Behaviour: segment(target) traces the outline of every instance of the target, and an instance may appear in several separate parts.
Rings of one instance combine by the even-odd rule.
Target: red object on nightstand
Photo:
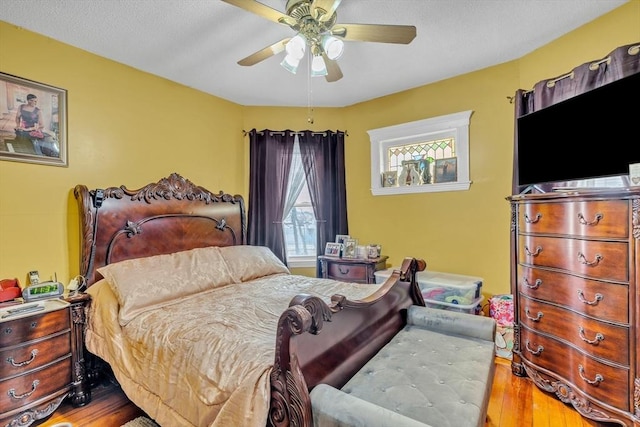
[[[12,300],[21,296],[22,295],[22,291],[19,285],[19,282],[17,278],[12,279],[4,279],[0,280],[0,302],[4,302]]]

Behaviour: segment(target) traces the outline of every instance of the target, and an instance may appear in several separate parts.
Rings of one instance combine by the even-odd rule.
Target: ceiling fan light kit
[[[283,51],[287,53],[281,64],[287,70],[295,74],[300,61],[305,54],[308,45],[311,57],[310,76],[324,76],[329,83],[341,79],[343,75],[336,60],[344,53],[344,41],[364,41],[385,43],[408,44],[416,37],[416,26],[365,24],[336,24],[337,18],[336,10],[342,0],[287,0],[285,14],[254,0],[223,0],[223,1],[258,15],[269,20],[289,27],[297,32],[296,36],[281,40],[239,61],[238,65],[251,66]]]

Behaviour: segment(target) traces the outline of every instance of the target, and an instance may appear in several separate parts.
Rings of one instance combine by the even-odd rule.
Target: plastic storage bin
[[[485,297],[481,296],[473,300],[472,304],[461,304],[449,303],[440,301],[425,299],[425,306],[427,307],[445,310],[454,311],[472,314],[479,314],[481,310],[481,304]]]
[[[482,295],[481,291],[483,279],[479,277],[454,274],[432,271],[424,271],[417,274],[417,279],[424,298],[431,302],[442,303],[446,303],[445,308],[448,304],[466,307],[475,307],[481,300]],[[383,283],[390,275],[396,267],[385,270],[382,270],[375,273],[376,283]]]

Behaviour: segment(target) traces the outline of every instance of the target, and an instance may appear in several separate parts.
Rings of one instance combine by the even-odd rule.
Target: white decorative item
[[[636,186],[640,185],[640,163],[629,164],[629,179],[630,183],[632,186]]]

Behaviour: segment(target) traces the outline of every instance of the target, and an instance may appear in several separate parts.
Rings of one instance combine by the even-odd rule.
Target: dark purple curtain
[[[518,187],[518,173],[517,166],[518,154],[517,150],[518,144],[518,124],[517,119],[524,115],[541,109],[627,76],[640,72],[640,43],[635,43],[629,45],[618,47],[604,58],[585,63],[575,68],[570,72],[559,76],[541,81],[535,84],[532,90],[526,91],[521,89],[517,90],[514,99],[515,108],[514,163],[512,192],[516,194],[523,190]]]
[[[348,234],[345,173],[344,144],[345,132],[318,132],[304,131],[299,137],[301,156],[312,203],[317,223],[317,237],[316,241],[317,255],[322,255],[327,242],[335,240],[336,234]],[[319,262],[316,268],[317,276],[321,275]]]
[[[295,133],[288,130],[280,132],[265,130],[259,132],[254,129],[249,132],[250,146],[250,179],[247,235],[249,244],[269,247],[279,259],[286,263],[285,241],[283,227],[283,213],[294,144]]]

